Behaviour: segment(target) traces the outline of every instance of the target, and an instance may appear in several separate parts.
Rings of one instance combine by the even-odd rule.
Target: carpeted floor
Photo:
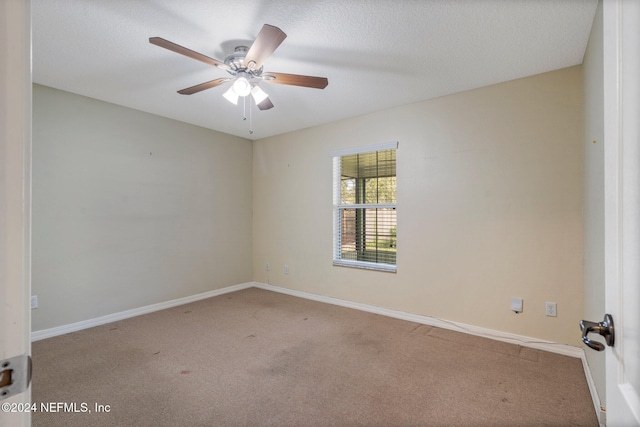
[[[349,309],[253,288],[33,343],[33,368],[32,401],[58,411],[32,413],[32,426],[460,426],[598,426],[581,363],[578,359]]]

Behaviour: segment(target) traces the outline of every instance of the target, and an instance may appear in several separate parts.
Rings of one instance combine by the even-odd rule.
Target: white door
[[[603,6],[604,49],[605,149],[605,310],[612,315],[615,328],[615,345],[606,349],[606,385],[607,425],[615,427],[622,426],[640,426],[640,180],[640,86],[638,82],[640,74],[640,0],[605,0]]]
[[[31,80],[30,49],[30,0],[0,0],[0,199],[0,361],[30,353],[30,176]],[[0,401],[0,425],[9,427],[30,425],[30,413],[10,411],[24,409],[23,404],[30,402],[30,391],[23,392]]]

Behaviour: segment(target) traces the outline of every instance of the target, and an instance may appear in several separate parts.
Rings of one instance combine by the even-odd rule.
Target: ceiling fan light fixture
[[[246,97],[251,91],[251,85],[248,79],[243,76],[239,76],[234,82],[232,86],[233,91],[239,96]]]
[[[258,80],[278,84],[323,89],[328,85],[328,79],[324,77],[269,72],[263,74],[263,63],[278,47],[287,36],[280,28],[265,23],[249,49],[247,46],[236,46],[234,52],[226,57],[224,61],[220,61],[159,37],[149,37],[149,43],[227,71],[231,77],[216,79],[177,91],[182,95],[191,95],[230,82],[231,86],[222,96],[233,104],[238,105],[239,96],[245,98],[251,94],[259,110],[263,111],[272,109],[274,106],[269,97],[258,85]],[[243,99],[243,113],[246,117],[246,99]],[[249,108],[249,121],[251,124],[251,108]]]
[[[238,99],[239,97],[232,85],[232,87],[227,90],[223,95],[223,97],[227,99],[227,100],[235,105],[237,105]]]
[[[260,104],[263,101],[268,98],[268,96],[259,86],[255,85],[251,90],[251,94],[256,104]]]

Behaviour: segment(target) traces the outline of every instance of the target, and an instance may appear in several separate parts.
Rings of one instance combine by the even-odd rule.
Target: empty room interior
[[[33,425],[179,425],[289,425],[606,425],[605,355],[582,344],[580,320],[601,321],[604,312],[603,4],[597,0],[469,1],[131,1],[31,0],[33,43],[32,131],[32,294],[33,401],[76,403],[76,407],[31,414]],[[249,84],[243,95],[236,84]]]

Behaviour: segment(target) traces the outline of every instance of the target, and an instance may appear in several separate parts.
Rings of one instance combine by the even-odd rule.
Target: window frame
[[[333,165],[333,265],[396,273],[397,271],[397,251],[396,253],[396,264],[356,260],[342,259],[341,237],[342,229],[342,212],[346,209],[394,209],[396,212],[396,234],[397,232],[397,197],[395,203],[355,203],[341,204],[342,195],[341,188],[342,175],[341,164],[341,157],[358,154],[363,154],[389,150],[396,150],[396,169],[397,167],[397,151],[399,143],[396,141],[386,143],[370,145],[334,151],[331,154]],[[396,192],[397,190],[397,171],[396,173]],[[396,250],[397,248],[397,233],[396,235]]]

